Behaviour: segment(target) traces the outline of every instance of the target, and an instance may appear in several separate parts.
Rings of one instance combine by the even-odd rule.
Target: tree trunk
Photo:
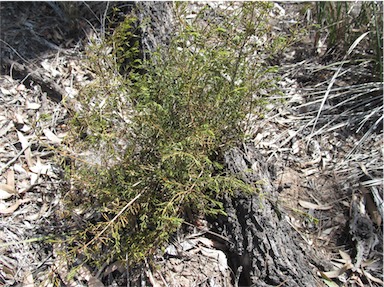
[[[157,47],[160,47],[169,44],[171,33],[173,29],[174,17],[172,10],[172,2],[157,2],[144,2],[137,2],[136,6],[138,10],[139,18],[139,23],[148,23],[141,26],[142,32],[142,47],[144,56],[150,56],[150,53],[156,51]]]
[[[277,190],[271,185],[270,172],[262,158],[253,147],[244,145],[242,149],[236,148],[226,153],[225,160],[228,170],[244,181],[250,184],[261,183],[257,185],[259,189],[258,193],[248,195],[240,192],[233,196],[225,196],[225,210],[228,215],[227,217],[222,216],[217,220],[213,224],[217,232],[226,237],[231,243],[226,242],[228,258],[235,275],[238,286],[317,286],[316,276],[312,270],[313,266],[310,258],[306,258],[306,251],[301,247],[296,232],[279,212],[274,202],[277,198]]]

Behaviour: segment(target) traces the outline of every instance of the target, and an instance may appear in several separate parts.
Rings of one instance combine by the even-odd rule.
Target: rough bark
[[[248,145],[241,149],[237,148],[226,153],[225,160],[228,170],[244,181],[253,184],[260,182],[258,194],[248,195],[240,192],[234,196],[225,198],[225,210],[229,216],[219,218],[214,224],[219,233],[229,239],[232,243],[227,243],[228,253],[238,286],[317,286],[315,275],[312,270],[310,259],[306,257],[305,250],[299,244],[296,232],[281,215],[274,204],[277,194],[271,183],[268,167],[254,149]]]
[[[148,2],[137,2],[136,7],[138,8],[139,20],[141,24],[142,33],[142,37],[141,41],[143,51],[145,56],[149,56],[149,53],[154,52],[157,48],[169,44],[171,34],[173,30],[174,16],[172,8],[172,2],[166,2],[150,1]]]

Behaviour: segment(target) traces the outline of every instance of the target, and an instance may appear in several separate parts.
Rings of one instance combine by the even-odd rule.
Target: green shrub
[[[74,242],[95,262],[102,262],[112,257],[127,255],[132,262],[140,260],[156,251],[185,220],[193,221],[196,216],[224,214],[220,199],[223,194],[239,190],[246,192],[256,192],[257,186],[248,185],[225,172],[221,156],[225,151],[243,140],[248,116],[264,105],[267,96],[278,92],[275,85],[273,73],[277,69],[267,65],[265,61],[283,48],[284,38],[271,38],[268,20],[271,3],[229,3],[231,10],[216,10],[213,17],[208,6],[201,10],[191,22],[182,20],[186,3],[176,3],[176,10],[180,25],[170,44],[151,54],[151,58],[143,62],[140,58],[137,35],[134,31],[134,18],[128,16],[105,42],[91,46],[88,52],[90,63],[96,76],[92,84],[82,91],[81,107],[73,118],[72,144],[79,150],[89,149],[98,155],[96,159],[80,161],[75,165],[76,185],[82,195],[80,205],[84,214],[89,209],[93,215]]]

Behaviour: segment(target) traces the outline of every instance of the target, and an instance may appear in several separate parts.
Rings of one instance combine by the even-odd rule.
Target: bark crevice
[[[299,245],[299,240],[295,231],[284,218],[274,211],[279,207],[273,206],[278,192],[273,188],[269,172],[270,168],[263,159],[251,145],[245,145],[241,148],[235,148],[225,154],[225,163],[230,172],[249,184],[258,184],[259,191],[254,194],[246,194],[239,192],[233,196],[225,196],[224,205],[227,216],[221,216],[212,222],[215,231],[229,239],[231,243],[227,243],[227,252],[231,267],[235,274],[235,279],[238,286],[276,286],[284,282],[284,286],[316,286],[315,274],[313,274],[310,259],[305,257],[302,249]]]

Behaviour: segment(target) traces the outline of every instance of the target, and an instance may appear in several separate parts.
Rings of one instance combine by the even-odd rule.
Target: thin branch
[[[140,198],[143,193],[144,192],[141,192],[123,207],[115,217],[110,221],[108,223],[104,229],[99,233],[90,241],[82,247],[80,251],[85,249],[92,243],[100,237],[112,224],[112,223],[116,221],[120,215],[124,213],[128,208],[130,206],[139,198]]]
[[[7,163],[4,167],[0,169],[0,175],[2,175],[8,167],[9,167],[24,153],[26,149],[27,149],[31,146],[29,144],[27,145],[23,148],[22,149],[16,156]]]

